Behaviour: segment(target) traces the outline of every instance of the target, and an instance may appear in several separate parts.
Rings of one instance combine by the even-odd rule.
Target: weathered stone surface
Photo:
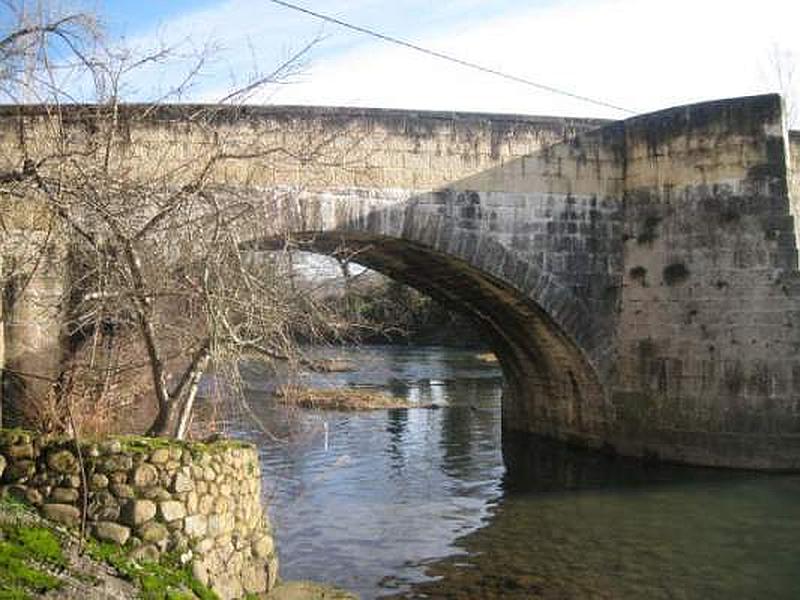
[[[201,556],[206,554],[214,548],[215,544],[215,539],[208,537],[206,537],[201,539],[196,543],[194,547],[197,553]]]
[[[76,489],[81,487],[82,481],[80,475],[64,475],[61,482],[62,486],[74,488]]]
[[[187,536],[197,538],[205,536],[208,528],[208,520],[206,516],[202,515],[195,515],[185,518],[184,530]]]
[[[176,106],[152,111],[152,119],[131,124],[132,155],[140,157],[145,174],[196,162],[207,149],[195,139],[207,135],[245,147],[294,143],[320,131],[333,131],[368,168],[346,173],[329,164],[299,164],[290,151],[267,170],[258,159],[219,171],[219,181],[242,198],[291,186],[304,192],[274,211],[281,228],[315,232],[308,247],[323,251],[342,241],[352,245],[364,264],[391,269],[393,276],[447,300],[483,322],[506,370],[508,392],[504,398],[504,427],[612,448],[624,453],[715,465],[795,469],[800,467],[796,397],[800,330],[793,322],[800,300],[796,225],[800,179],[786,167],[797,162],[797,136],[787,145],[779,97],[761,96],[682,107],[611,123],[594,120],[320,108],[265,108],[231,113],[211,123],[198,123]],[[47,331],[52,339],[13,335],[8,353],[23,356],[28,347],[57,348],[62,310],[53,306],[39,323],[10,323],[26,332]],[[4,155],[19,163],[21,151],[13,133],[17,124],[10,111],[4,118]],[[31,298],[20,314],[35,314],[41,294]],[[74,139],[82,140],[86,134],[74,123]],[[50,356],[49,364],[56,370],[59,356]]]
[[[266,591],[267,587],[267,574],[266,569],[261,566],[251,564],[243,568],[242,573],[242,583],[245,593],[250,594],[254,594]]]
[[[16,481],[25,482],[35,475],[36,470],[35,463],[30,460],[17,460],[12,462],[5,468],[4,479],[10,481]]]
[[[260,594],[273,584],[269,574],[274,562],[274,548],[260,503],[258,486],[249,481],[260,478],[257,468],[247,475],[232,467],[241,451],[228,449],[222,452],[177,454],[183,465],[173,461],[173,453],[169,452],[169,460],[158,465],[148,464],[141,452],[120,447],[118,452],[109,455],[106,444],[97,444],[97,457],[89,457],[88,449],[84,454],[89,481],[87,515],[89,530],[96,538],[133,548],[136,560],[157,560],[161,552],[175,552],[224,598],[240,597],[246,593]],[[39,464],[41,471],[31,474],[29,479],[0,487],[0,492],[40,504],[42,515],[74,527],[80,522],[81,480],[77,473],[61,472],[72,470],[70,458],[52,458],[63,451],[63,444],[49,451],[45,444]],[[124,466],[128,458],[132,463],[132,470],[99,472],[95,469]],[[199,509],[201,504],[208,514],[189,514],[187,507]],[[17,459],[14,464],[37,465],[32,459]],[[196,491],[200,484],[207,486],[202,496]],[[47,461],[48,456],[59,469],[51,469]],[[39,460],[37,445],[34,449],[34,459]],[[219,495],[230,488],[230,496]],[[180,491],[169,492],[163,485]],[[115,464],[107,465],[110,456]],[[204,481],[213,476],[214,482]]]
[[[127,525],[136,526],[140,525],[154,518],[157,511],[157,506],[153,501],[147,500],[130,500],[123,506],[122,519]]]
[[[209,575],[208,570],[204,562],[199,561],[195,561],[192,565],[192,575],[200,582],[204,585],[208,585],[209,581]]]
[[[120,515],[120,505],[116,497],[106,490],[102,490],[93,494],[90,499],[87,512],[89,519],[97,521],[116,521]]]
[[[103,445],[103,451],[108,454],[118,454],[122,452],[122,445],[120,441],[116,439],[112,439],[107,441]]]
[[[223,600],[231,600],[240,598],[244,595],[244,591],[240,575],[229,573],[223,573],[210,581],[211,589]]]
[[[194,556],[194,552],[190,548],[189,539],[180,531],[171,531],[169,540],[168,549],[171,552],[181,553],[181,563],[185,564],[191,561]]]
[[[279,561],[278,560],[277,555],[273,553],[267,563],[268,581],[268,586],[273,586],[278,580]]]
[[[212,513],[215,501],[214,495],[208,494],[204,494],[200,499],[198,505],[198,511],[204,515],[208,515]]]
[[[147,499],[159,501],[169,500],[173,497],[167,490],[162,487],[153,487],[149,488],[146,488],[141,491],[141,496]]]
[[[187,513],[193,514],[197,511],[198,507],[199,499],[198,494],[194,491],[187,493],[186,504]]]
[[[225,514],[229,512],[231,508],[232,502],[228,497],[220,496],[215,501],[214,508],[214,512],[220,514]]]
[[[15,445],[8,448],[5,452],[7,456],[13,459],[30,459],[34,458],[34,449],[31,443],[25,444]]]
[[[131,531],[129,527],[123,526],[111,521],[99,521],[94,527],[94,534],[99,540],[110,541],[119,545],[123,545],[130,539]]]
[[[234,520],[232,515],[226,514],[222,515],[216,514],[208,516],[208,534],[215,537],[225,534],[229,534],[233,531],[234,525]]]
[[[274,543],[272,537],[268,535],[262,535],[253,542],[253,552],[257,557],[266,559],[274,551]]]
[[[99,490],[108,487],[109,481],[107,476],[103,474],[99,473],[94,473],[90,479],[90,485],[91,489],[95,490]]]
[[[268,596],[268,600],[358,600],[358,596],[342,590],[314,582],[296,581],[289,581],[282,583],[273,589]]]
[[[134,470],[132,478],[132,484],[137,487],[147,487],[154,486],[158,481],[158,474],[156,468],[151,465],[144,463],[146,464],[141,464]]]
[[[38,489],[31,487],[26,490],[25,495],[25,500],[29,503],[33,505],[38,506],[42,504],[44,499],[42,493]]]
[[[153,521],[149,521],[137,529],[137,536],[145,543],[157,543],[166,540],[169,535],[169,532],[163,524]]]
[[[150,456],[150,462],[157,465],[163,464],[170,460],[170,453],[168,448],[158,448],[153,450]]]
[[[175,534],[178,533],[183,532],[184,528],[184,519],[176,519],[176,520],[166,523],[167,528],[170,530],[171,534]]]
[[[134,549],[129,555],[132,560],[139,562],[158,562],[161,553],[155,545],[149,544],[143,544]]]
[[[122,499],[129,499],[134,498],[135,494],[134,488],[128,484],[122,483],[112,483],[109,488],[112,494],[114,494],[117,498]]]
[[[180,501],[163,501],[159,503],[159,516],[166,522],[170,522],[175,520],[184,518],[186,515],[186,508]]]
[[[79,464],[77,459],[71,451],[67,450],[62,450],[60,451],[52,452],[47,457],[47,464],[50,469],[55,472],[68,474],[77,473],[79,469]]]
[[[106,473],[121,472],[128,472],[133,466],[133,460],[131,456],[123,454],[117,454],[109,457],[105,461],[104,466],[104,470]]]
[[[50,494],[50,501],[57,503],[64,503],[68,504],[75,503],[79,498],[79,492],[72,488],[57,487],[52,490]]]
[[[108,472],[108,478],[112,484],[128,484],[128,473],[124,471],[117,471],[115,472]]]
[[[72,505],[55,503],[48,503],[41,506],[42,513],[45,518],[70,526],[77,526],[80,522],[80,513],[79,509]]]
[[[194,481],[191,472],[188,468],[183,468],[175,474],[172,484],[172,491],[178,493],[189,492],[194,489]]]

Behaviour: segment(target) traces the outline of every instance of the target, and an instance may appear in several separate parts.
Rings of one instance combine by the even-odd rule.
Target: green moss
[[[221,439],[208,442],[190,441],[181,441],[169,438],[137,436],[119,436],[114,438],[121,442],[123,451],[132,452],[149,453],[156,449],[164,449],[179,448],[190,453],[195,458],[201,455],[218,453],[233,449],[243,449],[252,448],[251,444],[237,440]]]
[[[21,600],[30,598],[32,594],[60,588],[61,583],[57,578],[46,572],[48,567],[64,567],[65,561],[58,538],[48,529],[27,524],[24,519],[27,510],[9,501],[3,501],[0,505],[0,510],[7,512],[7,519],[0,523],[0,600]]]
[[[181,565],[176,556],[167,554],[157,563],[149,562],[139,563],[130,559],[127,553],[131,548],[122,548],[110,543],[102,543],[91,540],[87,546],[89,554],[96,560],[104,562],[114,567],[120,575],[140,587],[143,600],[192,600],[196,598],[203,600],[218,600],[218,596],[192,576],[188,566]]]
[[[63,552],[62,547],[66,540],[49,528],[39,525],[38,517],[30,508],[10,499],[2,499],[0,503],[0,600],[29,600],[37,594],[62,587],[61,581],[46,571],[50,570],[61,571],[69,569]],[[157,563],[139,563],[129,558],[130,546],[122,548],[114,544],[88,540],[86,547],[88,554],[95,560],[112,566],[121,576],[140,588],[142,600],[219,600],[217,595],[194,578],[189,567],[181,564],[176,555],[167,554]],[[80,574],[70,573],[74,577]]]
[[[21,526],[12,529],[7,535],[7,541],[18,546],[25,552],[27,556],[36,560],[63,566],[65,562],[60,543],[54,534],[47,529],[39,527],[27,527]]]
[[[0,589],[0,600],[27,600],[31,597],[25,591],[18,589]]]
[[[86,437],[81,440],[81,448],[87,450],[92,446],[113,440],[120,441],[122,452],[148,454],[154,450],[162,448],[166,449],[177,448],[190,452],[193,457],[197,457],[201,455],[218,453],[233,449],[244,449],[253,448],[252,444],[242,441],[227,439],[216,439],[207,442],[193,441],[181,441],[170,438],[127,435],[128,436],[114,436],[95,438]],[[0,447],[16,445],[29,442],[36,435],[31,432],[21,429],[0,429]],[[49,453],[59,449],[74,449],[75,444],[73,438],[53,436],[39,439],[43,446],[47,446]]]

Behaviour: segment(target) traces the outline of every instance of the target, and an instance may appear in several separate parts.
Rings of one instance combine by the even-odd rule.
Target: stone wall
[[[308,107],[250,107],[213,111],[207,107],[165,106],[137,118],[136,107],[123,109],[118,137],[132,175],[153,182],[178,165],[200,168],[222,139],[236,160],[218,162],[209,177],[218,193],[263,200],[264,218],[243,223],[239,238],[267,250],[288,231],[312,251],[331,252],[345,243],[362,263],[417,288],[472,318],[498,355],[510,393],[503,396],[504,427],[632,455],[711,465],[779,469],[800,469],[800,326],[800,278],[796,232],[800,221],[800,137],[785,134],[780,97],[768,95],[678,107],[613,123],[580,119]],[[48,124],[40,107],[0,109],[0,169],[20,164],[20,114],[29,133],[27,152],[39,154],[37,128]],[[6,365],[14,365],[28,336],[14,335],[15,324],[58,323],[59,313],[43,292],[31,302],[51,309],[50,320],[40,314],[29,320],[24,302],[6,315]],[[73,107],[63,113],[77,153],[98,131],[91,107]],[[31,355],[22,371],[50,364]]]
[[[792,213],[796,216],[800,216],[800,131],[792,131],[788,132],[789,142],[790,193],[792,205]],[[800,219],[796,219],[796,234],[800,240],[800,232],[797,231],[800,227]]]
[[[617,370],[608,383],[620,424],[613,444],[625,453],[649,452],[652,456],[703,464],[763,468],[800,468],[800,415],[797,402],[800,380],[798,313],[800,298],[796,293],[798,257],[795,224],[787,177],[787,156],[780,99],[774,95],[682,107],[626,121],[626,164],[624,252],[625,273],[617,339]]]
[[[97,538],[131,548],[131,557],[142,560],[156,560],[165,552],[177,553],[185,563],[190,561],[194,575],[225,600],[270,590],[277,578],[277,561],[270,529],[260,498],[260,470],[256,451],[252,446],[231,442],[196,444],[139,438],[120,438],[81,445],[88,490],[83,486],[80,465],[74,444],[63,440],[40,438],[19,430],[0,430],[0,480],[2,493],[24,500],[37,507],[44,517],[74,527],[79,525],[84,499],[87,507],[88,530]]]

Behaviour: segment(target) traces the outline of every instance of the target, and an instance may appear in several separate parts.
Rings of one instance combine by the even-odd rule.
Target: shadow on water
[[[665,484],[672,485],[746,480],[771,477],[760,473],[708,468],[703,468],[641,460],[579,448],[537,436],[504,430],[502,438],[503,461],[506,468],[503,480],[503,488],[508,493],[525,493],[555,491],[575,491],[599,489],[618,489]]]
[[[253,430],[246,420],[231,424],[234,431],[260,445],[265,493],[269,496],[284,578],[326,581],[357,592],[364,598],[544,599],[800,599],[800,478],[650,464],[589,453],[531,437],[500,433],[502,381],[498,368],[479,363],[473,354],[438,348],[369,348],[348,350],[348,358],[360,366],[355,373],[307,374],[302,384],[376,387],[415,403],[441,406],[436,411],[415,408],[353,413],[287,411],[270,403],[271,376],[253,367],[247,379],[252,408],[284,438],[281,442]]]
[[[460,552],[424,565],[428,579],[393,597],[404,598],[497,599],[580,599],[587,598],[610,599],[791,599],[800,597],[800,554],[796,550],[800,537],[800,477],[762,474],[658,464],[601,455],[525,435],[504,433],[503,448],[506,467],[501,494],[483,527],[458,539],[454,545]]]

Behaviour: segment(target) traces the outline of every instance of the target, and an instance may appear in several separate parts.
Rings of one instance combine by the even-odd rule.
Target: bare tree
[[[186,436],[201,378],[211,366],[236,388],[239,362],[248,354],[297,363],[305,361],[296,340],[336,330],[337,318],[305,292],[284,284],[288,276],[288,262],[269,254],[253,252],[245,241],[281,236],[274,226],[274,209],[291,192],[281,191],[253,195],[227,182],[226,173],[240,163],[270,165],[278,157],[306,165],[335,148],[326,140],[309,140],[291,148],[257,140],[235,145],[213,132],[220,110],[231,111],[259,87],[275,83],[293,73],[313,42],[267,74],[256,74],[243,87],[224,95],[219,105],[181,108],[195,135],[203,137],[202,151],[183,158],[155,151],[144,157],[131,150],[130,132],[160,112],[159,104],[182,96],[208,58],[207,51],[198,52],[184,79],[149,104],[124,105],[125,79],[143,65],[170,61],[175,49],[163,47],[141,56],[104,44],[92,18],[81,15],[56,16],[40,9],[34,15],[19,9],[21,5],[5,0],[5,5],[19,14],[17,24],[0,42],[4,91],[14,101],[33,98],[40,104],[19,110],[17,146],[3,158],[0,195],[11,202],[22,202],[40,212],[49,232],[37,247],[39,255],[59,246],[70,263],[65,320],[70,352],[52,392],[57,404],[72,393],[96,399],[106,397],[132,372],[148,371],[147,393],[156,401],[156,416],[147,429],[151,435]],[[92,105],[70,105],[76,99],[69,82],[91,83]]]

